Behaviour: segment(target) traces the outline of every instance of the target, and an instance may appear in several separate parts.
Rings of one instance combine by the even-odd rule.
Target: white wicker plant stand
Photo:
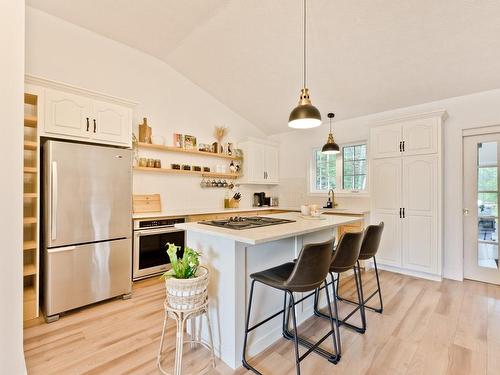
[[[208,310],[208,289],[209,273],[207,268],[200,266],[197,272],[197,277],[189,279],[182,279],[168,278],[165,280],[166,290],[166,299],[164,303],[165,314],[159,350],[157,358],[157,364],[161,374],[170,375],[161,367],[161,360],[165,334],[168,318],[175,319],[177,328],[176,339],[176,353],[174,371],[174,375],[182,375],[182,365],[183,345],[189,343],[194,343],[199,344],[207,348],[211,353],[212,366],[215,367],[215,357],[214,353],[212,333]],[[184,333],[186,321],[201,315],[205,315],[207,322],[210,346],[198,339],[188,340],[184,341]]]

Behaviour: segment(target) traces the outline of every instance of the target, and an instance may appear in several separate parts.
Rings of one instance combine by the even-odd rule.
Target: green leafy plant
[[[196,277],[196,273],[199,265],[199,257],[201,253],[194,250],[193,248],[185,247],[183,257],[178,259],[177,253],[180,247],[172,243],[167,243],[167,250],[166,250],[171,262],[172,268],[164,273],[161,278],[173,277],[179,279],[186,279]]]

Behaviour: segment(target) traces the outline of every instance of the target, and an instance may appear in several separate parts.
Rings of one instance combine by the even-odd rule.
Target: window
[[[342,148],[343,160],[343,183],[342,185],[344,190],[366,190],[366,144],[360,144],[358,145],[347,146]]]
[[[367,176],[366,172],[367,166],[367,153],[366,144],[361,143],[341,146],[341,152],[337,154],[325,154],[321,153],[321,149],[314,149],[312,155],[310,175],[310,192],[325,194],[332,188],[337,192],[344,192],[348,193],[366,190],[367,182]]]
[[[336,160],[337,162],[336,154],[324,154],[319,150],[315,150],[315,191],[327,191],[331,189],[335,189],[337,185],[336,180]]]

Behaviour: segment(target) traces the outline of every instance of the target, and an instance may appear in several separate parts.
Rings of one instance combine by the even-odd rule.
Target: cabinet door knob
[[[402,152],[402,141],[400,141],[399,146],[399,151]]]
[[[89,119],[87,116],[86,120],[87,124],[86,129],[86,131],[89,131],[89,125],[90,127],[89,123]]]
[[[402,218],[402,208],[400,208],[399,211],[399,217]]]
[[[405,141],[402,141],[402,151],[405,152]]]
[[[93,119],[94,126],[93,130],[95,134],[96,132],[96,119]]]

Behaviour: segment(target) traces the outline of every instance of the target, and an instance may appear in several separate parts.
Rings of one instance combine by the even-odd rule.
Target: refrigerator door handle
[[[51,239],[56,241],[57,235],[57,217],[58,195],[58,179],[57,166],[57,162],[53,161],[52,163],[51,176],[52,180],[51,199]]]
[[[76,246],[67,246],[63,247],[55,248],[51,249],[47,249],[47,253],[55,253],[62,252],[71,251],[76,249]]]

